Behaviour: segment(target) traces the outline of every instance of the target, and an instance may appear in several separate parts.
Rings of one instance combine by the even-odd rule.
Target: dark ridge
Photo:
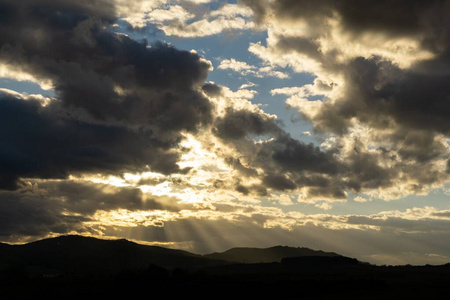
[[[142,245],[124,239],[116,240],[106,240],[89,237],[69,235],[46,239],[22,245],[14,245],[7,247],[0,247],[0,268],[17,267],[37,270],[50,269],[60,273],[69,272],[108,272],[126,269],[144,269],[153,264],[168,268],[183,267],[183,268],[202,267],[226,263],[209,259],[186,251],[163,248],[164,247]]]
[[[227,251],[220,253],[215,253],[204,255],[204,257],[231,262],[244,263],[260,263],[281,262],[283,258],[309,256],[307,257],[318,256],[327,256],[325,257],[341,256],[333,252],[325,252],[301,247],[275,246],[276,247],[264,248],[233,248]]]
[[[196,299],[210,299],[217,294],[220,298],[301,299],[394,299],[439,299],[450,293],[450,264],[438,266],[376,266],[330,252],[279,246],[265,249],[251,248],[235,248],[225,252],[202,256],[185,251],[138,244],[124,239],[108,240],[77,236],[62,236],[21,245],[0,244],[0,289],[4,299],[32,299],[37,295],[49,299],[128,299],[154,295],[155,291],[171,298],[192,296]],[[230,261],[214,259],[222,256]],[[255,264],[248,261],[260,261]],[[235,260],[245,261],[240,263]]]

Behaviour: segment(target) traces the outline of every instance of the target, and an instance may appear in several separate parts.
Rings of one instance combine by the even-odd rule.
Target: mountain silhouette
[[[335,253],[312,250],[307,248],[296,248],[284,246],[277,246],[263,249],[259,248],[233,248],[225,252],[202,255],[194,254],[186,251],[164,248],[165,247],[143,245],[129,241],[125,239],[109,240],[73,235],[45,239],[21,245],[0,244],[0,268],[15,267],[23,267],[36,270],[44,269],[65,272],[73,271],[84,272],[116,271],[126,269],[144,269],[153,264],[166,268],[196,268],[244,263],[248,264],[261,263],[281,262],[283,258],[298,257],[309,257],[316,256],[320,257],[341,256]]]
[[[23,267],[36,270],[42,269],[51,270],[57,270],[61,272],[87,272],[116,271],[124,269],[144,269],[153,264],[168,268],[175,268],[202,267],[225,264],[225,262],[212,260],[186,251],[170,249],[156,246],[149,246],[135,243],[124,239],[116,240],[106,240],[89,237],[70,235],[46,239],[22,245],[0,245],[0,268],[17,267]]]
[[[274,246],[276,247],[264,248],[246,248],[242,247],[238,248],[233,248],[225,252],[208,254],[203,256],[211,259],[229,261],[227,262],[248,263],[260,263],[281,262],[283,258],[296,257],[313,257],[317,256],[322,257],[328,257],[341,256],[335,253],[314,250],[307,248],[298,248],[283,246]]]
[[[301,248],[278,246],[267,248],[234,248],[224,252],[200,255],[184,251],[144,245],[125,240],[104,240],[95,238],[69,235],[42,240],[22,245],[0,244],[0,289],[5,299],[30,299],[38,295],[51,299],[96,299],[100,298],[119,299],[139,297],[157,291],[171,298],[193,296],[197,299],[210,299],[215,296],[240,298],[279,299],[351,299],[408,298],[437,299],[450,293],[450,264],[438,266],[376,266],[334,253]]]

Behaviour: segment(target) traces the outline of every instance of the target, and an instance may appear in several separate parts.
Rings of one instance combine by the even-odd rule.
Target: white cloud
[[[355,202],[365,203],[371,201],[371,199],[368,199],[364,197],[358,196],[353,199]]]
[[[260,78],[269,76],[270,77],[275,77],[280,79],[284,79],[290,77],[285,73],[274,70],[273,66],[268,66],[258,67],[253,65],[249,65],[249,64],[245,62],[239,61],[233,58],[229,59],[225,59],[220,62],[218,69],[224,70],[229,69],[235,72],[237,72],[244,76],[250,75],[256,77]]]
[[[188,1],[180,1],[176,4],[169,4],[164,1],[139,1],[134,5],[122,5],[120,10],[122,18],[134,27],[139,28],[145,27],[149,23],[154,24],[168,36],[175,36],[187,38],[191,38],[208,36],[226,32],[253,29],[255,24],[250,19],[253,13],[248,7],[237,4],[227,4],[222,6],[218,9],[205,13],[205,10],[196,8],[197,5],[205,4],[212,1],[206,0],[190,0]]]
[[[294,205],[294,203],[291,198],[288,194],[279,194],[281,195],[276,195],[272,196],[272,200],[273,200],[279,203],[280,205],[285,206],[289,206]]]
[[[243,84],[238,88],[241,89],[246,89],[251,87],[255,87],[258,85],[252,82],[248,82],[248,83]]]
[[[160,7],[165,4],[166,1],[162,0],[138,0],[134,1],[122,0],[114,0],[116,7],[118,15],[132,26],[136,28],[141,28],[145,27],[148,21],[147,18],[147,14],[151,11]]]
[[[209,16],[214,17],[224,16],[228,18],[234,18],[237,16],[247,17],[252,17],[253,13],[251,9],[245,6],[244,6],[237,4],[232,4],[228,3],[223,6],[217,10],[213,11],[209,14]]]
[[[165,22],[177,20],[181,22],[184,22],[191,19],[195,17],[195,15],[187,11],[182,7],[178,5],[170,6],[168,9],[157,9],[150,11],[147,15],[146,20],[149,22],[153,22],[159,24],[161,24]]]
[[[50,78],[45,78],[41,76],[39,78],[35,76],[30,72],[21,68],[21,67],[16,65],[14,66],[2,63],[0,63],[0,78],[6,78],[15,80],[20,81],[28,81],[33,82],[37,84],[44,90],[52,90],[54,87],[54,85]]]
[[[195,21],[191,23],[178,22],[174,22],[164,25],[158,26],[166,35],[171,36],[175,36],[187,38],[191,38],[208,36],[215,35],[221,33],[225,31],[244,30],[252,29],[254,26],[253,22],[247,20],[239,17],[230,19],[223,16],[220,16],[214,19],[203,19]]]
[[[195,4],[206,4],[214,1],[216,0],[178,0],[182,2],[184,2],[182,1],[189,2]]]
[[[315,207],[325,210],[329,210],[333,208],[334,207],[330,204],[326,202],[321,202],[323,203],[319,203],[315,205]]]
[[[238,61],[233,58],[229,59],[225,59],[221,61],[219,67],[218,65],[218,69],[230,69],[236,72],[241,72],[255,69],[257,67],[249,65],[245,62]]]

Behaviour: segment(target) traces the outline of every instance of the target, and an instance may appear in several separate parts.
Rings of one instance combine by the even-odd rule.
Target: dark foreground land
[[[140,245],[125,240],[109,241],[73,236],[68,236],[17,246],[0,244],[0,294],[2,299],[33,299],[43,297],[47,299],[130,299],[138,297],[148,299],[173,299],[191,297],[196,299],[381,299],[448,299],[450,292],[450,264],[435,266],[375,266],[333,253],[312,250],[305,248],[276,247],[264,249],[238,248],[225,252],[202,256],[183,251]]]

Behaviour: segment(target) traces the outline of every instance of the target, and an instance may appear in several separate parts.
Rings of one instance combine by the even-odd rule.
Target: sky
[[[450,13],[450,1],[376,0],[248,0],[232,1],[210,0],[58,0],[0,0],[0,242],[22,243],[71,233],[106,238],[125,238],[141,243],[181,249],[201,254],[227,250],[233,247],[267,247],[283,245],[329,251],[377,264],[438,264],[450,262]]]

